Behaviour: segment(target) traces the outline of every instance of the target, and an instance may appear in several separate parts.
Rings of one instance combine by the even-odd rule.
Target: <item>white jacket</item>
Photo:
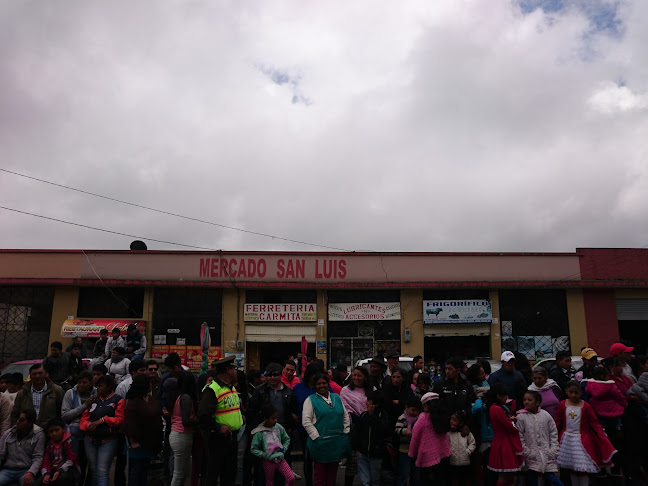
[[[476,443],[474,437],[471,432],[465,437],[461,436],[461,432],[448,432],[452,454],[450,457],[450,464],[453,466],[463,466],[470,465],[470,455],[475,451]]]
[[[558,473],[558,467],[556,461],[559,452],[558,433],[554,420],[548,412],[540,409],[536,415],[525,410],[518,411],[516,425],[519,432],[523,449],[523,455],[525,462],[525,467],[531,470],[541,473],[551,472]]]

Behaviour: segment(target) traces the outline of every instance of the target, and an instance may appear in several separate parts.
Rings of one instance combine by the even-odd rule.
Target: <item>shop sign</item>
[[[194,373],[200,373],[202,366],[202,348],[199,346],[165,345],[153,345],[151,351],[152,359],[163,359],[167,357],[169,353],[173,352],[178,354],[181,360],[181,364],[185,365]],[[208,362],[210,368],[213,361],[221,358],[222,354],[222,350],[220,346],[211,346],[208,352]]]
[[[491,304],[489,300],[434,300],[423,302],[423,319],[425,324],[454,323],[490,323],[493,321]]]
[[[146,321],[130,319],[80,319],[68,319],[64,321],[61,330],[61,337],[68,337],[99,338],[101,329],[107,329],[109,333],[115,328],[119,329],[124,336],[130,324],[136,324],[139,331],[144,334],[146,330]]]
[[[316,304],[245,304],[244,311],[244,321],[249,322],[298,322],[302,321],[309,322],[317,322]]]
[[[370,320],[401,320],[400,302],[388,302],[386,303],[362,303],[330,304],[328,306],[329,321]]]

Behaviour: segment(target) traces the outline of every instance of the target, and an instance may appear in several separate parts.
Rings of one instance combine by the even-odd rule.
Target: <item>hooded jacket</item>
[[[648,404],[648,373],[644,373],[639,377],[638,381],[629,388],[628,393],[630,395],[635,395],[639,397],[642,401],[644,405]]]
[[[271,428],[261,424],[251,431],[252,436],[251,451],[256,457],[261,459],[279,461],[284,458],[284,455],[290,444],[290,439],[284,428],[277,422],[274,427]],[[281,444],[280,448],[276,442],[277,438]]]
[[[589,402],[597,415],[601,417],[615,418],[622,416],[627,405],[627,398],[621,393],[613,380],[602,381],[591,379],[586,380],[586,391],[589,396]]]
[[[2,468],[22,470],[26,470],[36,476],[40,470],[42,464],[46,438],[43,429],[37,425],[33,425],[32,429],[23,439],[19,441],[17,427],[15,426],[10,429],[0,438],[0,464],[2,464]]]
[[[58,471],[67,471],[73,468],[79,468],[79,464],[77,454],[73,451],[72,444],[73,439],[70,433],[65,432],[63,440],[60,444],[56,444],[49,440],[46,445],[41,469],[41,473],[44,477],[47,473],[51,476]]]
[[[525,462],[526,468],[541,473],[551,472],[558,473],[557,459],[559,450],[558,433],[554,419],[547,411],[540,409],[535,414],[523,409],[518,412],[516,426],[519,432],[522,445],[522,452]]]
[[[374,458],[383,457],[386,451],[385,442],[390,436],[391,432],[390,422],[387,413],[383,410],[379,410],[375,413],[371,414],[367,411],[362,413],[359,420],[353,429],[351,435],[352,448],[364,455]]]
[[[43,427],[52,419],[60,416],[64,392],[62,388],[54,383],[50,378],[46,378],[45,381],[47,386],[47,390],[43,394],[39,413],[37,418],[35,424]],[[32,382],[26,382],[16,396],[11,416],[12,423],[16,423],[20,415],[20,413],[28,409],[34,409],[32,398]]]
[[[108,359],[105,363],[105,365],[108,371],[108,374],[114,374],[116,384],[119,384],[123,381],[129,376],[129,368],[130,360],[124,356],[119,356],[121,357]]]

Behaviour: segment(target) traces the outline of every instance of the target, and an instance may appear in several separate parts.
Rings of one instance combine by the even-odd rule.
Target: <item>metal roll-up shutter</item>
[[[310,342],[316,342],[317,330],[315,325],[303,326],[299,325],[295,326],[263,325],[256,325],[248,324],[246,327],[246,341],[251,342],[300,342],[303,335]]]
[[[475,323],[473,324],[442,324],[424,325],[424,337],[437,337],[468,336],[490,336],[490,323]]]
[[[617,313],[617,318],[619,321],[630,320],[648,320],[648,299],[616,299]]]

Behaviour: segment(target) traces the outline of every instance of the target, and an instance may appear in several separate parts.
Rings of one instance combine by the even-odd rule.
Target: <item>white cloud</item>
[[[592,30],[592,11],[573,8],[525,13],[512,1],[458,2],[450,0],[397,5],[386,2],[307,4],[301,2],[229,4],[202,2],[81,2],[72,11],[15,1],[0,3],[0,17],[6,27],[0,33],[0,109],[0,158],[3,167],[127,200],[220,223],[341,248],[396,250],[572,250],[578,246],[642,246],[648,243],[648,230],[635,222],[648,216],[645,183],[648,75],[647,3],[636,0],[618,7],[619,33]],[[226,249],[312,249],[304,246],[230,231],[137,210],[0,174],[7,206],[153,238]],[[0,247],[128,248],[128,240],[0,211]]]

